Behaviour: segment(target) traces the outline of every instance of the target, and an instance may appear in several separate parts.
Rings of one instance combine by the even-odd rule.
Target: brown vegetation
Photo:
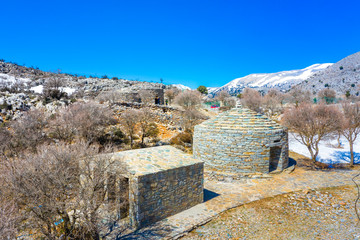
[[[261,111],[262,98],[259,92],[253,89],[247,88],[245,88],[241,96],[241,103],[248,108],[254,111],[259,112]]]
[[[296,133],[296,139],[301,143],[305,145],[309,151],[311,155],[312,160],[316,163],[316,159],[319,152],[319,142],[327,136],[341,127],[341,114],[339,110],[334,106],[327,106],[323,104],[313,106],[309,104],[304,103],[296,107],[291,108],[286,111],[285,112],[282,120],[284,125]]]
[[[354,165],[354,151],[353,146],[355,141],[359,135],[360,133],[360,103],[355,103],[353,104],[349,102],[344,102],[342,105],[343,112],[343,116],[342,133],[348,141],[350,146],[350,165]]]
[[[167,89],[164,94],[165,96],[168,100],[169,105],[171,105],[176,96],[180,93],[180,90],[177,88],[170,88],[172,89]]]
[[[196,90],[191,91],[189,90],[182,92],[175,97],[175,103],[187,110],[190,109],[194,109],[198,107],[201,103],[201,93]]]
[[[8,193],[18,207],[23,219],[21,226],[26,230],[31,230],[40,236],[44,236],[48,239],[58,239],[60,236],[65,239],[99,239],[99,228],[100,220],[103,216],[99,216],[99,210],[106,201],[106,182],[109,174],[119,174],[124,168],[111,160],[109,155],[98,155],[99,149],[93,146],[89,148],[87,143],[78,142],[70,145],[63,143],[39,146],[36,154],[25,154],[7,160],[2,167],[6,184],[1,190]]]

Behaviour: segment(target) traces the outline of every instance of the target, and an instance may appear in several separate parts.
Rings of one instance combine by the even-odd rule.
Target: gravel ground
[[[217,218],[187,234],[183,239],[291,239],[360,239],[360,225],[355,212],[354,203],[357,197],[357,188],[350,186],[298,192],[278,196],[258,201],[235,208],[220,214]]]

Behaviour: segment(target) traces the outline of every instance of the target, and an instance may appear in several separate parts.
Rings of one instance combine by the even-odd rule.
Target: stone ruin
[[[199,125],[195,126],[193,141],[193,150],[194,158],[205,161],[205,166],[206,170],[212,172],[216,175],[233,177],[235,179],[248,176],[267,173],[274,171],[281,171],[288,166],[288,130],[275,122],[251,110],[244,108],[235,108],[231,110],[218,115],[216,118],[206,121]]]
[[[148,92],[153,97],[152,104],[163,105],[165,104],[164,97],[164,86],[162,85],[143,83],[144,84],[139,84],[135,85],[125,88],[119,89],[119,93],[124,101],[141,103],[145,102],[141,95],[144,91]]]

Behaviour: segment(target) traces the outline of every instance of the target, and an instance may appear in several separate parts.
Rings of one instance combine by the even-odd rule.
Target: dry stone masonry
[[[123,182],[128,183],[129,193],[129,207],[123,209],[129,209],[129,212],[120,214],[128,217],[133,228],[140,228],[185,210],[203,202],[203,162],[195,159],[190,155],[170,146],[161,146],[151,148],[132,150],[114,153],[113,158],[126,163],[127,171],[126,178],[129,180]]]
[[[243,108],[235,108],[227,112],[218,115],[216,118],[206,121],[199,125],[195,126],[193,142],[193,149],[194,157],[205,161],[206,170],[215,172],[216,174],[230,176],[234,178],[242,177],[260,173],[268,173],[275,170],[282,170],[288,166],[288,134],[287,129],[259,114],[251,110]]]

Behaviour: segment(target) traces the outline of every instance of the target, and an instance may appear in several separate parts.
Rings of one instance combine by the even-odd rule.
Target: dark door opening
[[[129,216],[129,178],[124,177],[120,177],[119,181],[119,185],[120,207],[120,220]]]
[[[159,104],[158,105],[160,104],[160,99],[161,98],[157,97],[155,99],[155,104]]]
[[[281,147],[279,146],[275,146],[277,147],[270,147],[270,157],[269,172],[276,170],[279,164],[280,159],[281,155]]]

